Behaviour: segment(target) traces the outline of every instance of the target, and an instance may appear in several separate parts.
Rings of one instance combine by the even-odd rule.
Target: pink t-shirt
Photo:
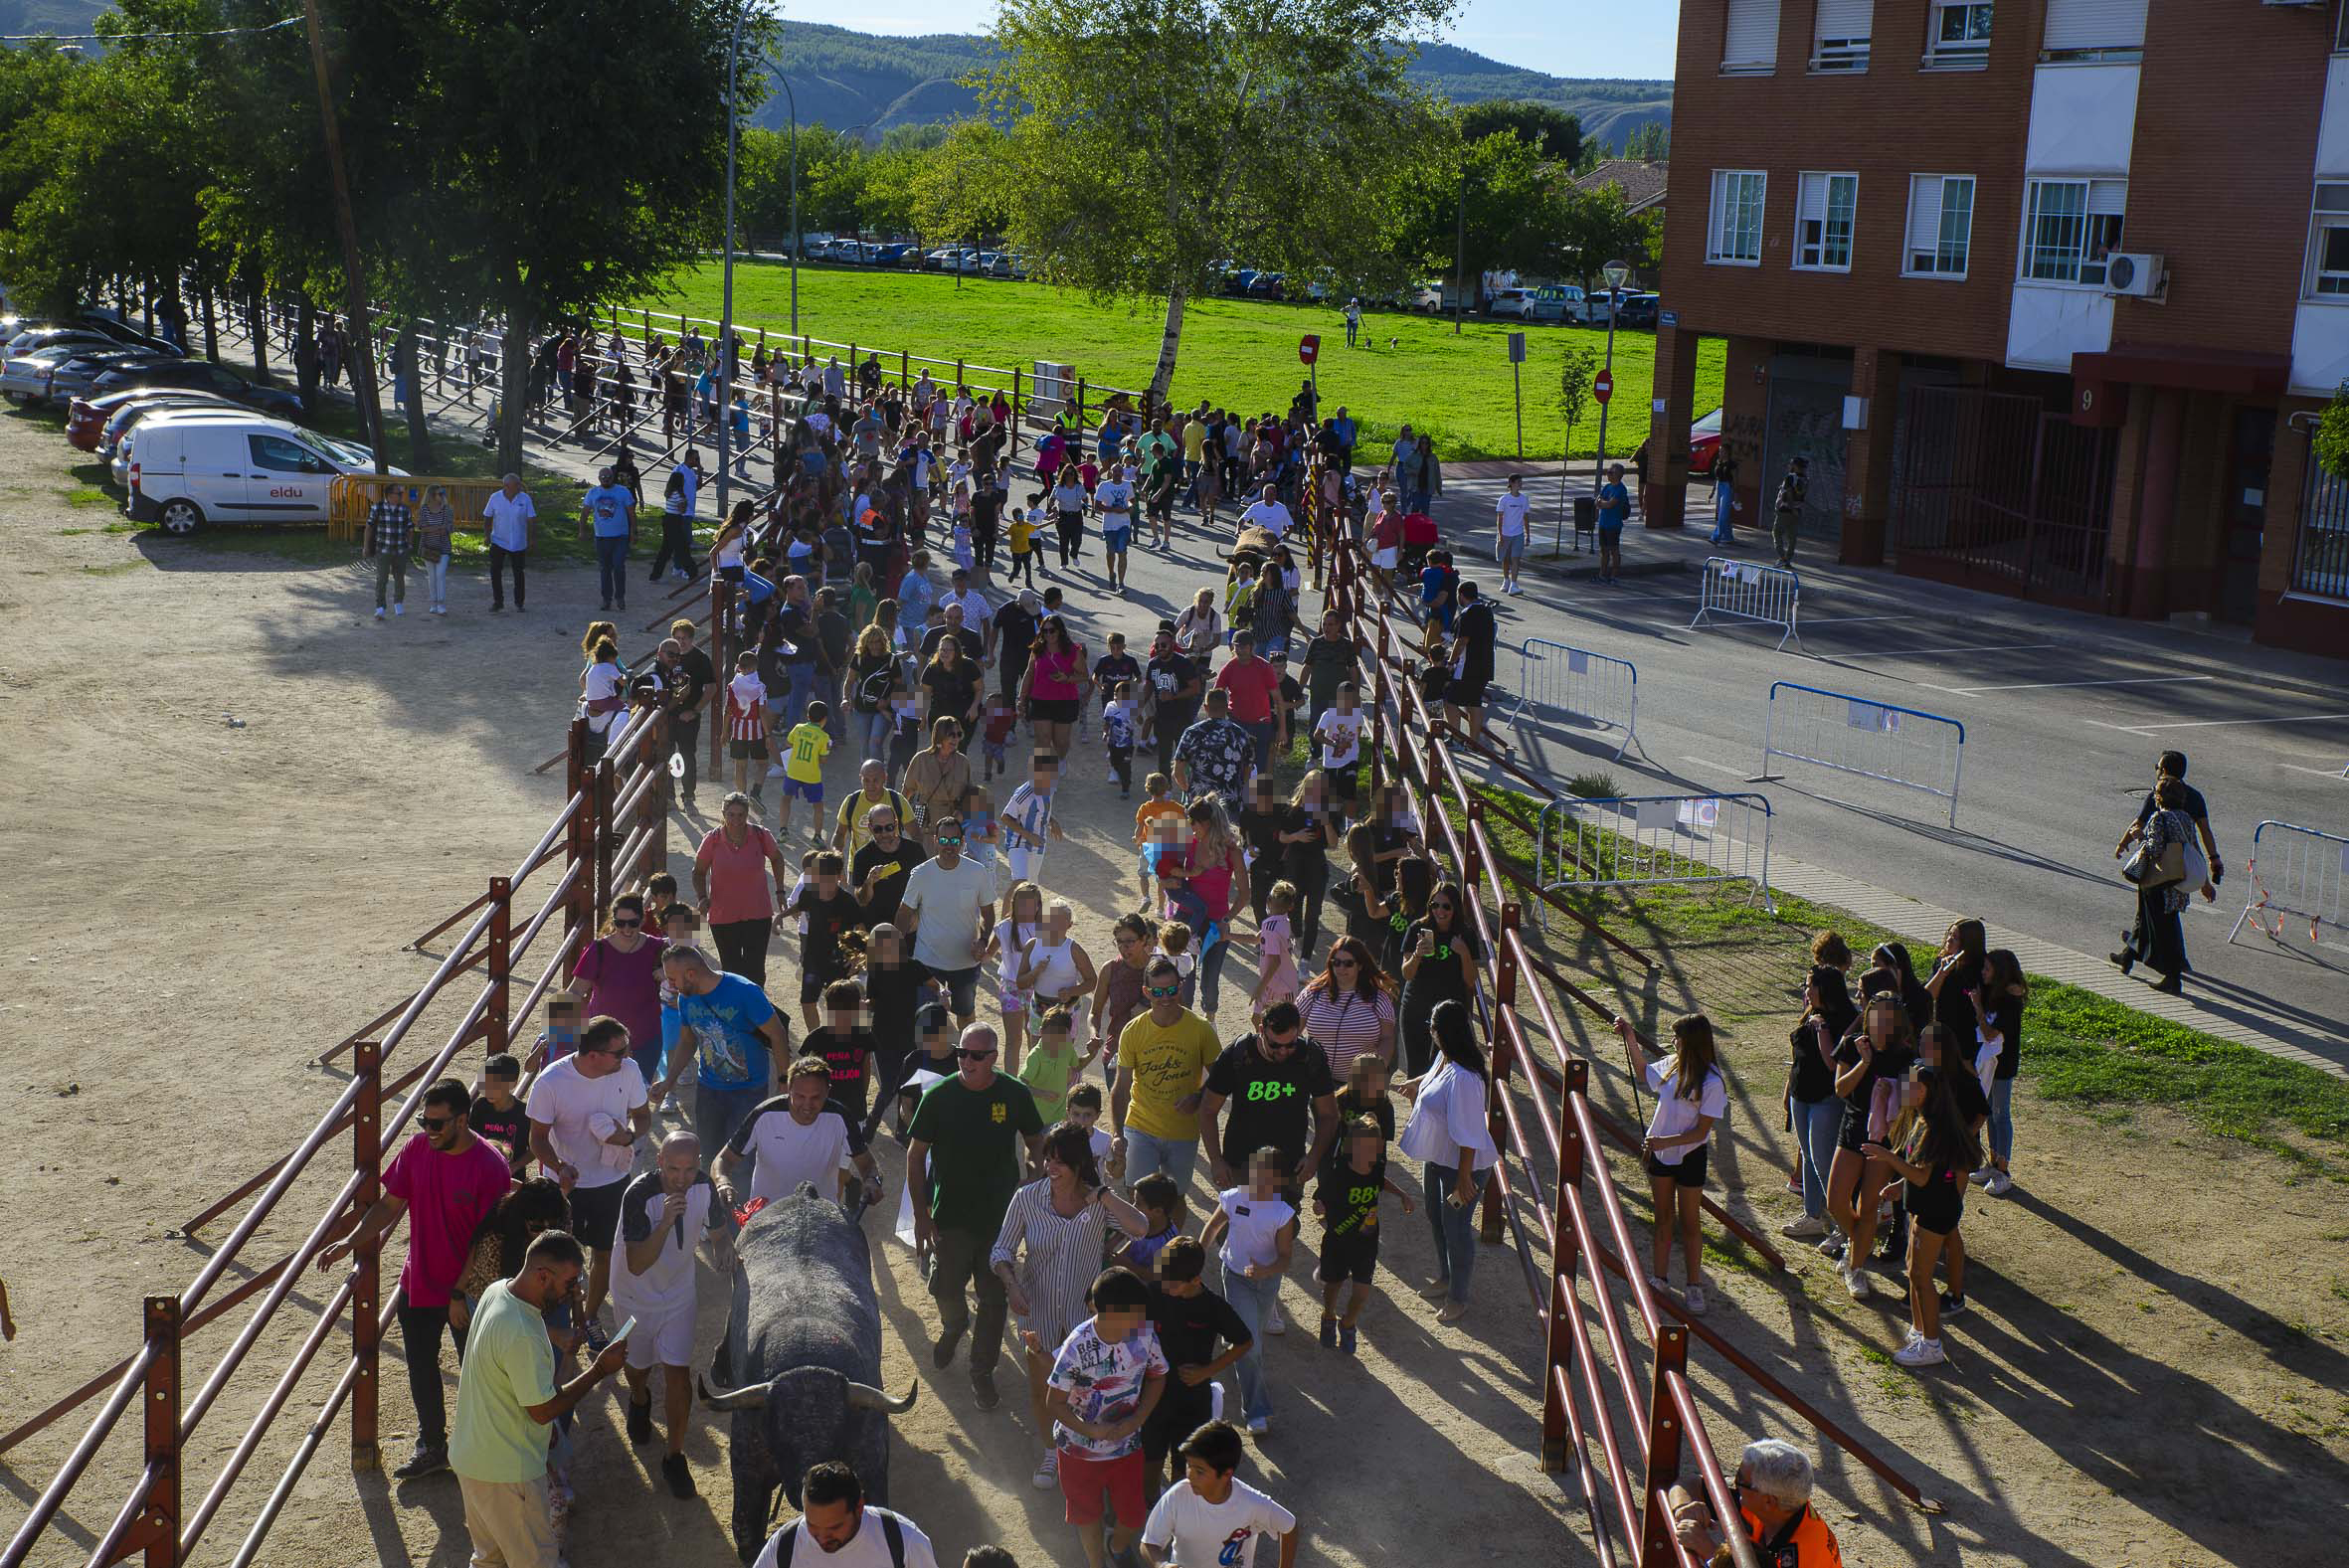
[[[1270,719],[1272,698],[1278,687],[1280,677],[1268,660],[1252,658],[1227,662],[1215,678],[1214,685],[1230,693],[1230,717],[1241,724],[1260,724]]]
[[[707,868],[711,907],[707,916],[712,925],[773,918],[776,912],[773,887],[769,874],[770,856],[779,852],[769,831],[753,824],[740,847],[728,842],[723,826],[712,830],[700,844],[695,861],[697,868]]]
[[[1075,700],[1082,692],[1081,677],[1083,650],[1073,645],[1064,655],[1048,649],[1035,657],[1030,692],[1032,699],[1043,701]]]
[[[632,1042],[640,1044],[660,1037],[660,1012],[661,957],[666,945],[664,938],[647,936],[633,953],[621,953],[608,937],[596,940],[580,957],[572,977],[590,981],[591,989],[586,1009],[590,1015],[607,1014],[619,1019],[628,1029]]]
[[[406,1202],[410,1245],[401,1276],[405,1302],[414,1307],[445,1307],[450,1303],[451,1290],[465,1266],[474,1229],[507,1190],[511,1180],[505,1156],[489,1141],[477,1137],[461,1152],[442,1153],[432,1147],[428,1136],[420,1132],[406,1143],[381,1175],[384,1190]]]

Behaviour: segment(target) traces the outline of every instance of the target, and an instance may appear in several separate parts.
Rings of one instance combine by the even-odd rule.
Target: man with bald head
[[[630,1181],[622,1199],[617,1237],[613,1237],[612,1297],[624,1321],[632,1316],[636,1324],[627,1337],[627,1430],[632,1443],[646,1443],[652,1436],[649,1372],[654,1364],[661,1365],[668,1441],[660,1472],[673,1494],[681,1498],[696,1494],[683,1451],[691,1408],[695,1318],[695,1243],[706,1237],[712,1249],[712,1264],[724,1279],[731,1276],[732,1219],[703,1167],[701,1140],[690,1131],[676,1131],[662,1140],[652,1167]]]
[[[876,807],[891,808],[899,821],[911,820],[911,814],[903,796],[888,784],[888,772],[885,762],[869,757],[860,765],[858,789],[843,800],[836,814],[832,845],[844,855],[852,858],[873,839],[868,820]]]

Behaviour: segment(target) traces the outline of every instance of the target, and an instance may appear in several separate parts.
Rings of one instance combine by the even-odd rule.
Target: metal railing
[[[1717,616],[1752,621],[1782,628],[1782,634],[1775,648],[1782,649],[1790,639],[1799,645],[1800,577],[1794,570],[1720,557],[1708,557],[1701,572],[1701,606],[1690,623],[1691,630]]]
[[[1771,809],[1768,799],[1757,793],[1553,799],[1541,807],[1536,838],[1536,880],[1553,894],[1593,888],[1748,882],[1767,909],[1776,908],[1767,880]]]
[[[321,1443],[348,1405],[353,1469],[376,1467],[382,1327],[397,1311],[399,1293],[383,1298],[380,1235],[353,1248],[351,1274],[316,1309],[311,1325],[276,1374],[238,1440],[208,1478],[187,1474],[188,1447],[321,1251],[350,1232],[380,1194],[382,1169],[426,1093],[477,1041],[486,1055],[502,1051],[593,935],[598,911],[643,870],[666,861],[667,720],[649,709],[632,716],[598,763],[588,767],[586,721],[571,726],[566,797],[553,821],[513,876],[494,877],[469,926],[419,989],[327,1055],[350,1051],[352,1077],[295,1147],[182,1225],[190,1234],[260,1191],[182,1292],[144,1301],[142,1344],[111,1368],[0,1436],[2,1454],[103,1393],[97,1411],[0,1553],[0,1568],[18,1568],[52,1533],[61,1510],[136,1401],[140,1411],[142,1465],[86,1560],[99,1568],[139,1556],[152,1568],[183,1563],[223,1514],[240,1480],[329,1339],[347,1328],[352,1348],[285,1466],[248,1524],[232,1564],[250,1564]],[[263,1265],[247,1253],[328,1145],[348,1134],[351,1164],[290,1252]],[[481,986],[441,1046],[392,1080],[385,1065],[447,988],[477,969]],[[184,1397],[189,1351],[197,1332],[256,1296],[263,1297],[191,1397]],[[517,1006],[511,994],[519,963],[544,937],[552,943],[547,963]],[[562,871],[535,909],[517,903],[515,893],[534,872],[561,859]],[[253,1275],[215,1302],[207,1300],[232,1267]],[[191,1508],[189,1490],[205,1487]]]
[[[2251,884],[2246,906],[2229,935],[2231,945],[2247,923],[2278,943],[2284,940],[2287,915],[2294,925],[2305,920],[2310,944],[2349,952],[2349,837],[2269,819],[2257,825],[2247,869]]]
[[[1612,760],[1620,760],[1635,741],[1638,695],[1636,666],[1628,661],[1541,638],[1531,638],[1521,646],[1518,702],[1511,715],[1513,721],[1522,720],[1529,708],[1547,709],[1602,730],[1619,730],[1624,738]]]
[[[1789,682],[1774,682],[1769,690],[1760,770],[1749,783],[1773,782],[1783,777],[1770,771],[1773,757],[1877,781],[1949,800],[1949,826],[1956,824],[1965,732],[1962,722],[1921,711]]]

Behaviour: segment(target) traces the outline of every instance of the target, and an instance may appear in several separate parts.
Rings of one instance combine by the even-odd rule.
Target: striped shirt
[[[1021,1325],[1037,1332],[1041,1344],[1055,1347],[1092,1314],[1084,1298],[1101,1271],[1110,1218],[1098,1201],[1088,1201],[1078,1215],[1069,1218],[1053,1210],[1049,1178],[1021,1185],[1012,1197],[990,1259],[990,1268],[1011,1263],[1031,1309]]]
[[[1297,997],[1306,1031],[1325,1048],[1334,1077],[1345,1081],[1354,1059],[1374,1049],[1381,1027],[1392,1027],[1395,1017],[1393,1003],[1380,988],[1367,1001],[1353,989],[1319,985],[1308,988]]]

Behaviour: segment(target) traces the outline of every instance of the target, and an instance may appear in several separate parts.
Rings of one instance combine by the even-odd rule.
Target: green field
[[[1335,307],[1214,299],[1187,309],[1173,401],[1185,407],[1204,397],[1243,413],[1285,412],[1305,372],[1295,356],[1301,333],[1321,334],[1320,385],[1327,407],[1347,406],[1374,440],[1406,422],[1433,436],[1444,458],[1514,457],[1518,450],[1506,341],[1512,324],[1469,321],[1455,337],[1449,320],[1387,311],[1364,316],[1361,349],[1345,349],[1343,320]],[[1087,379],[1129,389],[1144,386],[1156,361],[1164,304],[1102,306],[1040,284],[920,274],[803,266],[800,278],[800,330],[811,336],[882,351],[885,363],[899,351],[1032,372],[1036,359],[1071,364]],[[1605,331],[1537,324],[1527,328],[1530,354],[1523,371],[1526,455],[1555,459],[1567,442],[1555,396],[1558,365],[1569,341],[1604,346]],[[1652,332],[1623,331],[1616,336],[1610,452],[1626,457],[1646,432],[1656,343]],[[790,280],[786,266],[763,261],[736,265],[734,314],[749,332],[790,330]],[[716,319],[721,299],[720,270],[713,264],[682,276],[670,294],[643,302],[655,309]],[[1701,414],[1720,404],[1724,346],[1707,339],[1700,352],[1695,409]],[[1595,403],[1573,433],[1572,454],[1587,458],[1598,448]]]

